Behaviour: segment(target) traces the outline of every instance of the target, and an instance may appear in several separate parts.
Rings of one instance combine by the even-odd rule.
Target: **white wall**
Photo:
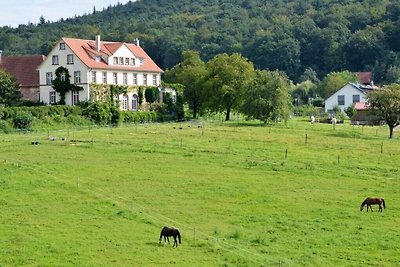
[[[352,105],[353,103],[353,95],[360,95],[360,102],[366,102],[366,95],[360,90],[351,84],[347,84],[327,99],[325,101],[325,112],[329,112],[329,111],[333,110],[334,107],[337,106],[343,111],[348,107]],[[338,95],[344,95],[345,102],[344,105],[338,105]]]

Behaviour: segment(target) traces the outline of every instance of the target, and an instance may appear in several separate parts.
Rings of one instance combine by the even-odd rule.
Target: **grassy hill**
[[[288,125],[264,126],[254,123],[234,122],[222,124],[216,121],[201,123],[131,125],[130,127],[49,131],[20,134],[0,135],[0,207],[2,211],[0,227],[0,266],[38,265],[45,266],[161,266],[261,266],[360,266],[368,265],[395,266],[398,261],[400,238],[397,229],[400,222],[398,167],[400,147],[397,139],[387,140],[387,128],[354,127],[346,125],[337,126],[335,131],[330,125],[317,124],[313,126],[303,120],[290,120]],[[177,248],[158,244],[159,232],[164,225],[177,226],[182,234],[182,244]],[[382,213],[360,212],[359,207],[366,196],[385,197],[387,207]],[[36,140],[40,140],[40,145],[31,145]],[[50,141],[48,136],[56,137],[55,141]]]

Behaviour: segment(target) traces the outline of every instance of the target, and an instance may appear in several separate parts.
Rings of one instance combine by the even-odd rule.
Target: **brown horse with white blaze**
[[[382,198],[375,198],[367,197],[362,203],[360,207],[360,211],[362,211],[363,210],[365,205],[367,206],[367,213],[368,211],[368,207],[373,213],[372,206],[373,205],[379,205],[379,211],[382,212],[382,204],[385,209],[385,200]]]

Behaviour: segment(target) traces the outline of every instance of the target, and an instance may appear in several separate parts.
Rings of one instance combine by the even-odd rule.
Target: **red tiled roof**
[[[359,79],[362,84],[370,84],[372,80],[372,72],[357,72],[358,79]]]
[[[4,69],[15,77],[17,81],[21,87],[32,86],[39,86],[39,75],[38,66],[47,58],[42,55],[35,55],[33,56],[1,56],[0,68]]]
[[[364,102],[356,102],[354,106],[355,110],[364,110],[368,109],[368,103]]]
[[[68,38],[61,38],[66,44],[85,65],[90,68],[106,69],[117,70],[133,70],[153,72],[164,72],[148,55],[141,47],[134,44],[118,42],[100,41],[100,52],[96,52],[95,41],[93,40],[88,40]],[[126,45],[136,57],[144,59],[143,64],[135,67],[131,66],[119,65],[108,65],[104,60],[96,61],[93,56],[101,56],[103,55],[110,56],[116,52],[122,45]]]

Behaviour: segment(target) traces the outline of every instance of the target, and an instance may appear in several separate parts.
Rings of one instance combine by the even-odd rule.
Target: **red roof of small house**
[[[135,70],[147,72],[157,72],[162,73],[163,71],[148,55],[141,47],[134,44],[119,42],[100,41],[100,49],[99,53],[96,49],[96,45],[94,40],[88,40],[68,38],[61,38],[66,44],[85,65],[90,68],[104,69],[119,70]],[[95,60],[96,56],[112,56],[123,44],[138,58],[143,59],[143,64],[140,64],[140,66],[112,65],[108,65],[104,60]]]
[[[371,84],[372,80],[372,72],[357,72],[357,76],[359,80],[362,84]]]
[[[20,85],[20,87],[24,87],[39,86],[39,75],[38,66],[47,58],[42,55],[35,55],[33,56],[2,56],[0,63],[0,68],[5,70],[14,76]]]
[[[364,110],[368,109],[368,103],[366,102],[356,102],[354,106],[355,110]]]

